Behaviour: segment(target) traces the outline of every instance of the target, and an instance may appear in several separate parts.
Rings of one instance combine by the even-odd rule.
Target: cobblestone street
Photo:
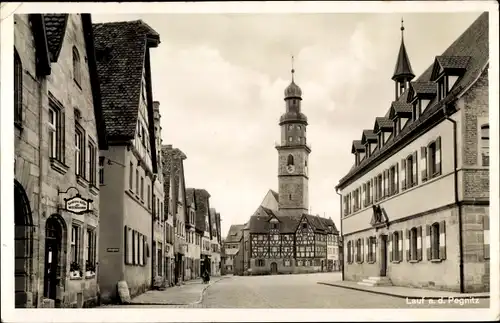
[[[429,299],[419,303],[415,300],[375,294],[361,291],[351,290],[343,288],[317,284],[318,281],[331,281],[340,280],[340,273],[323,273],[321,274],[285,275],[271,276],[249,276],[245,277],[239,276],[228,277],[212,284],[204,291],[202,302],[183,305],[136,305],[120,306],[138,308],[143,307],[182,308],[404,308],[488,308],[490,299],[478,299],[478,304],[468,304],[462,305],[457,302],[448,303],[447,299],[444,305],[434,304],[429,304]],[[181,287],[178,292],[181,299],[184,288],[190,294],[194,288]],[[199,288],[200,296],[202,288]],[[159,300],[155,299],[155,303]]]

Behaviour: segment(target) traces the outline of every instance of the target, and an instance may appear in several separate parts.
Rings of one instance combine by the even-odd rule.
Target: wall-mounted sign
[[[115,253],[119,252],[119,248],[107,248],[106,251],[109,252]]]
[[[93,200],[89,199],[85,199],[80,196],[80,194],[77,194],[73,197],[64,199],[65,203],[65,210],[72,213],[77,214],[81,214],[90,212],[90,206]]]

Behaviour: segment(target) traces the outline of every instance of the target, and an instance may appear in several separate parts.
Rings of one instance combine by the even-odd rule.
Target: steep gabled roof
[[[237,224],[239,225],[231,225],[228,233],[224,241],[226,243],[231,243],[240,242],[243,235],[243,229],[245,225]]]
[[[50,58],[51,62],[57,62],[60,51],[61,50],[65,34],[68,18],[68,14],[43,14],[44,23],[47,35],[48,49],[50,54]]]
[[[409,124],[395,137],[389,139],[385,145],[366,158],[357,166],[352,168],[337,184],[336,188],[343,187],[346,183],[351,182],[356,178],[362,174],[365,169],[376,166],[375,160],[380,161],[395,150],[395,148],[404,145],[408,139],[418,135],[421,129],[440,110],[443,103],[451,101],[478,79],[489,63],[489,21],[488,12],[484,12],[443,52],[441,56],[453,56],[470,57],[463,75],[459,78],[446,98],[440,101],[435,97],[420,117],[415,121]],[[437,59],[434,59],[434,64],[430,65],[418,78],[415,82],[431,82],[433,73]],[[397,101],[407,103],[409,89],[399,97]]]
[[[148,52],[149,47],[156,47],[159,43],[159,34],[140,20],[93,24],[97,57],[97,66],[99,73],[102,93],[103,111],[109,138],[113,140],[130,140],[135,137],[141,93],[143,70],[147,64]],[[149,110],[150,134],[153,127],[153,113],[151,105]]]
[[[356,153],[354,152],[359,151],[364,152],[365,150],[365,146],[361,144],[361,140],[353,140],[352,149],[351,148],[351,153]]]

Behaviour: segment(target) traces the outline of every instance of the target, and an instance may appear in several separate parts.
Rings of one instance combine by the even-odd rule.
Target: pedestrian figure
[[[205,270],[203,276],[203,283],[209,283],[210,279],[210,274],[209,276],[208,270]]]

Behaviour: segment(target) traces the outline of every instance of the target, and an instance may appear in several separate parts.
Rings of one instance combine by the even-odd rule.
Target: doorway
[[[34,304],[28,304],[32,301],[28,295],[31,291],[33,268],[32,260],[33,252],[33,227],[31,209],[27,195],[20,183],[14,180],[14,189],[15,237],[15,287],[15,307],[18,308],[30,307]]]
[[[381,277],[385,277],[387,272],[387,235],[380,235],[380,260],[381,258],[380,265],[380,275]]]
[[[57,289],[61,281],[61,273],[64,272],[62,258],[63,260],[62,240],[64,229],[57,215],[51,215],[46,222],[45,250],[44,281],[44,297],[54,300],[57,308],[59,302],[57,298]]]
[[[271,265],[271,274],[273,274],[274,275],[278,273],[278,267],[276,262],[272,262]]]

